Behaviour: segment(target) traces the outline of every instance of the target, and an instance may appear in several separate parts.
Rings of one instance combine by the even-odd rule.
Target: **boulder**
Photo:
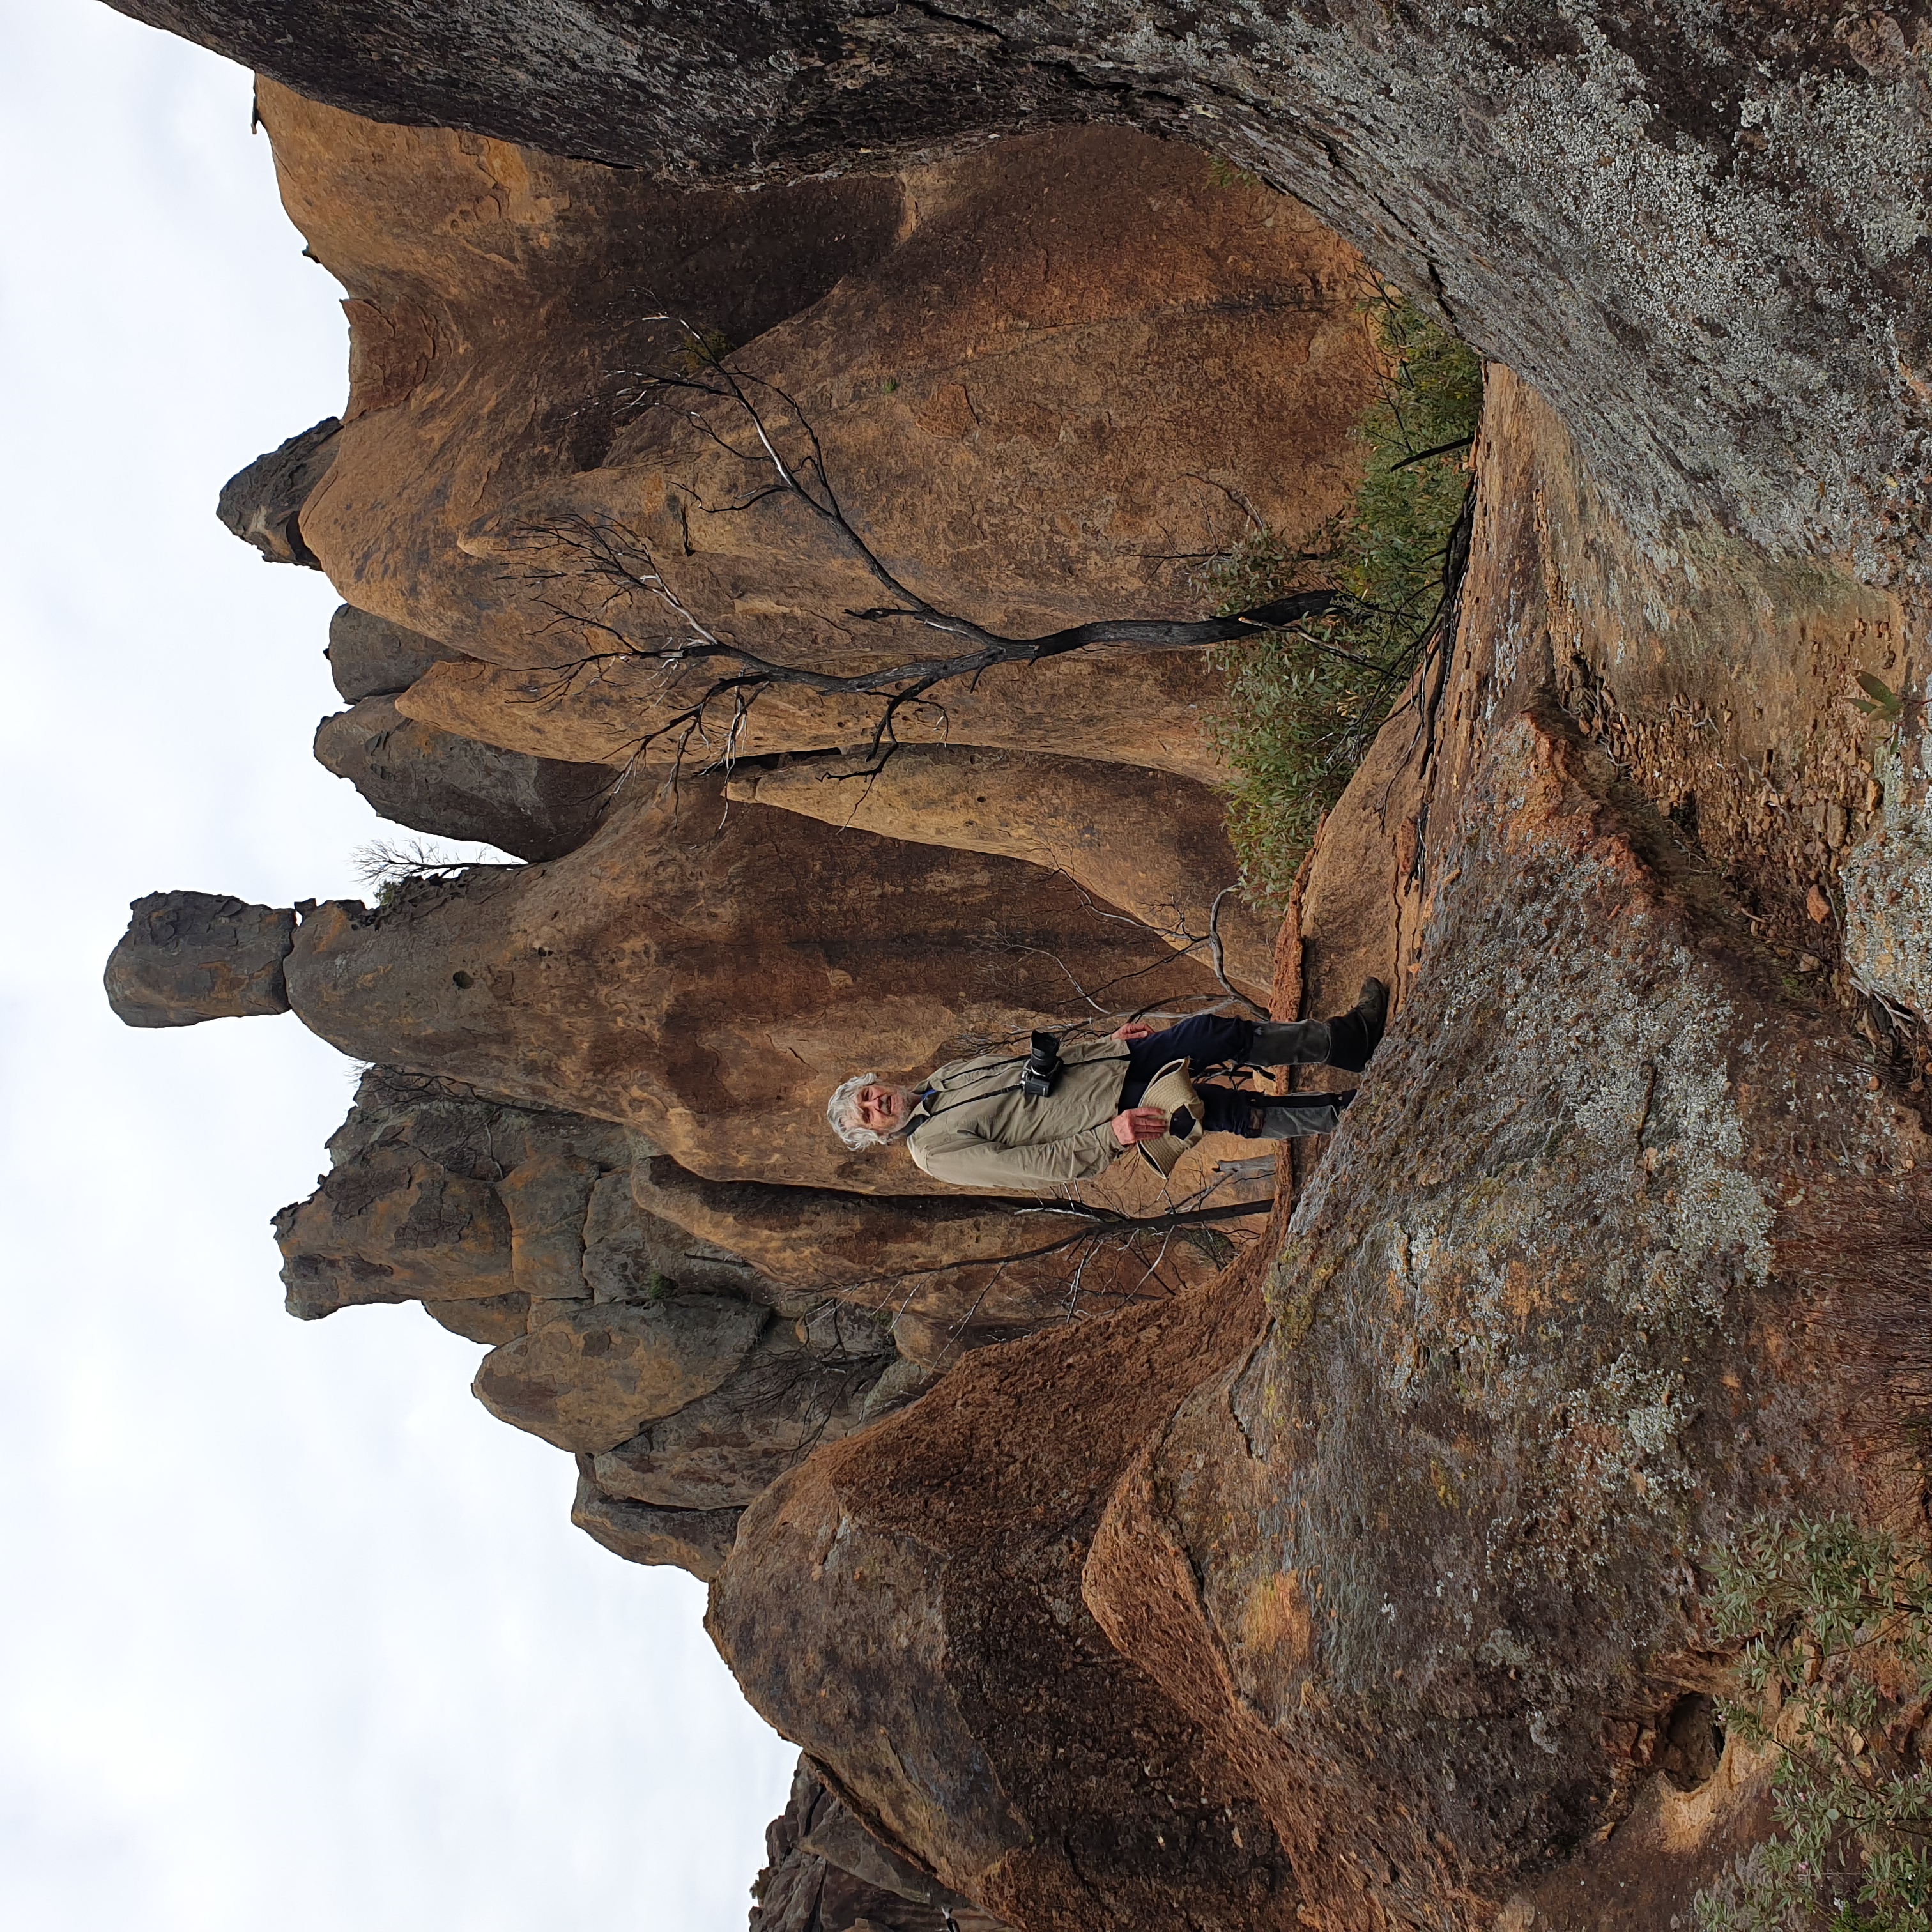
[[[1020,858],[1067,877],[1098,898],[1137,918],[1172,946],[1211,965],[1218,939],[1226,976],[1243,994],[1264,1005],[1271,986],[1276,931],[1240,897],[1240,868],[1227,839],[1222,797],[1198,782],[1131,765],[986,749],[907,746],[880,758],[790,758],[769,766],[741,766],[728,787],[728,796],[800,813],[842,829],[860,829],[905,841]]]
[[[217,1018],[278,1013],[290,1010],[283,963],[292,945],[296,920],[292,910],[245,903],[230,896],[178,890],[148,895],[131,903],[130,927],[110,956],[104,974],[107,999],[116,1016],[130,1027],[154,1028],[188,1025]]]
[[[808,1759],[800,1757],[784,1811],[766,1828],[766,1864],[753,1884],[750,1932],[854,1932],[866,1925],[886,1932],[1006,1932],[1004,1924],[949,1891],[904,1857],[880,1843],[825,1785]]]
[[[566,1449],[596,1455],[634,1437],[645,1423],[671,1414],[716,1390],[736,1370],[772,1317],[770,1310],[738,1300],[682,1295],[652,1304],[552,1304],[562,1311],[486,1355],[473,1383],[475,1394],[494,1415]]]
[[[650,1148],[620,1128],[554,1111],[518,1108],[458,1084],[376,1066],[363,1076],[350,1116],[329,1142],[334,1167],[310,1199],[283,1209],[274,1219],[290,1312],[310,1319],[350,1305],[422,1299],[436,1319],[475,1340],[500,1342],[523,1334],[533,1304],[545,1319],[560,1302],[644,1300],[676,1286],[764,1300],[774,1292],[746,1263],[642,1212],[630,1199],[630,1165]]]
[[[220,492],[217,513],[220,521],[235,535],[259,550],[266,561],[320,568],[320,563],[303,538],[300,513],[338,454],[339,419],[331,416],[292,437],[232,477]]]
[[[665,1508],[611,1498],[602,1494],[588,1472],[580,1471],[571,1516],[573,1523],[624,1560],[645,1564],[677,1567],[709,1582],[718,1574],[731,1546],[740,1512],[735,1510],[700,1511]]]
[[[324,718],[314,737],[314,755],[326,768],[352,783],[381,818],[424,832],[496,847],[529,861],[555,858],[575,848],[593,833],[612,795],[614,777],[605,766],[532,758],[451,734],[401,716],[391,697],[364,698],[351,710]]]
[[[371,696],[394,696],[406,690],[439,663],[463,662],[463,654],[420,634],[344,603],[332,617],[326,651],[333,682],[343,699],[351,705]]]
[[[496,1191],[489,1183],[456,1176],[402,1148],[384,1148],[331,1170],[308,1201],[281,1209],[274,1220],[290,1312],[313,1319],[348,1305],[407,1300],[494,1300],[519,1292],[512,1273],[512,1222]]]

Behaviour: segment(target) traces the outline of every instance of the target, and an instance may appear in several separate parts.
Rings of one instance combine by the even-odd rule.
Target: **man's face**
[[[854,1099],[860,1124],[867,1130],[881,1135],[890,1134],[904,1120],[910,1097],[904,1090],[894,1087],[875,1084],[860,1088]]]

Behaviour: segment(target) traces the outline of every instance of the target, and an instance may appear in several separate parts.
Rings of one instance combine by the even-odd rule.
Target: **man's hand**
[[[1116,1042],[1130,1045],[1151,1036],[1155,1030],[1144,1022],[1138,1021],[1129,1021],[1108,1036]]]
[[[1165,1110],[1154,1107],[1137,1107],[1123,1111],[1111,1123],[1114,1135],[1122,1148],[1128,1148],[1161,1137],[1168,1130],[1168,1115]]]

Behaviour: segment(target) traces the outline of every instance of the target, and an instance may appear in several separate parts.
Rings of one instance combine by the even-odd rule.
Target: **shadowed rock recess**
[[[268,908],[196,891],[145,897],[106,970],[113,1009],[136,1027],[286,1011],[368,1066],[316,1193],[274,1217],[291,1313],[410,1301],[480,1347],[478,1400],[576,1461],[575,1522],[618,1556],[704,1578],[711,1634],[753,1704],[804,1754],[751,1910],[758,1932],[1263,1932],[1666,1927],[1771,1826],[1768,1759],[1710,1730],[1736,1664],[1708,1609],[1713,1556],[1750,1516],[1833,1516],[1925,1538],[1922,1348],[1932,1168],[1924,1119],[1932,846],[1928,757],[1926,115],[1932,29],[1915,10],[1286,7],[1256,10],[552,5],[126,0],[123,9],[250,62],[290,214],[350,298],[344,410],[240,472],[219,513],[269,561],[321,568],[340,594],[316,755],[395,823],[522,860],[399,872],[377,898]],[[1221,671],[1209,652],[1108,644],[920,686],[896,709],[854,680],[956,646],[889,594],[1004,636],[1202,615],[1202,567],[1262,526],[1298,549],[1352,500],[1383,368],[1361,298],[1383,275],[1488,358],[1471,549],[1452,634],[1426,658],[1316,842],[1286,921],[1244,903],[1221,811]],[[1394,988],[1394,1018],[1339,1133],[1274,1163],[1211,1136],[1165,1183],[1136,1160],[1048,1198],[946,1191],[894,1151],[852,1154],[824,1126],[833,1084],[1151,1013],[1333,1014],[1372,972]],[[716,697],[720,650],[824,676]],[[820,506],[775,484],[760,427]]]

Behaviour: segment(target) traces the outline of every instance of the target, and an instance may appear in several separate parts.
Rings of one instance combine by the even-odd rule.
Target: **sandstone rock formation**
[[[695,622],[771,661],[860,668],[927,650],[932,633],[850,614],[879,604],[880,589],[839,529],[790,500],[751,501],[771,474],[732,454],[751,427],[735,404],[650,386],[705,366],[686,331],[742,345],[730,360],[794,463],[816,445],[843,511],[884,563],[934,603],[1022,637],[1094,616],[1194,617],[1201,607],[1191,571],[1260,518],[1290,535],[1311,531],[1345,500],[1357,461],[1347,434],[1376,385],[1355,256],[1291,202],[1217,185],[1203,157],[1119,132],[1059,134],[892,176],[806,182],[758,194],[672,190],[640,175],[454,136],[359,122],[265,84],[260,97],[290,214],[352,293],[352,392],[332,469],[303,508],[303,532],[351,603],[460,650],[496,673],[440,665],[404,714],[486,743],[582,762],[668,761],[684,734],[656,737],[710,682],[709,669],[639,661],[682,625],[644,584],[656,571]],[[1197,726],[1214,682],[1196,660],[1148,668],[1082,659],[932,693],[897,721],[902,734],[1212,768]],[[839,748],[870,741],[881,705],[792,688],[757,699],[740,751]],[[716,757],[734,724],[729,703],[707,710],[703,751]],[[534,434],[519,400],[535,385],[546,399]],[[1103,749],[1090,742],[1096,715],[1117,720]],[[1060,509],[1076,476],[1081,515]]]
[[[403,717],[390,697],[371,696],[323,721],[315,736],[315,756],[326,768],[352,783],[382,818],[422,832],[490,844],[532,861],[559,857],[584,842],[596,829],[612,791],[614,776],[605,766],[534,758],[455,736]]]
[[[824,1096],[846,1075],[893,1059],[912,1073],[984,1042],[1018,1040],[1048,1018],[1068,1024],[1144,1006],[1190,1011],[1220,996],[1210,974],[1041,869],[1012,860],[960,854],[934,866],[927,850],[855,832],[834,837],[797,814],[725,802],[715,780],[621,801],[590,842],[562,860],[520,870],[488,868],[405,891],[387,908],[331,903],[304,917],[287,966],[290,1001],[307,1025],[356,1058],[460,1079],[527,1103],[567,1108],[635,1126],[693,1172],[875,1191],[931,1189],[906,1163],[869,1161],[847,1153],[825,1129]]]
[[[503,19],[475,10],[329,0],[289,22],[214,0],[127,0],[128,8],[260,61],[286,202],[351,296],[351,392],[340,428],[255,465],[229,506],[250,539],[320,562],[349,602],[331,658],[349,703],[318,748],[403,819],[531,856],[290,914],[186,894],[143,902],[109,973],[117,1010],[144,1024],[280,1006],[374,1063],[317,1194],[278,1216],[292,1311],[410,1299],[489,1348],[476,1387],[495,1412],[577,1457],[576,1522],[617,1553],[711,1580],[710,1630],[753,1702],[807,1753],[754,1913],[764,1932],[1008,1924],[1031,1932],[1659,1928],[1767,1828],[1768,1760],[1711,1730],[1734,1666],[1704,1607],[1711,1556],[1752,1515],[1839,1514],[1924,1539],[1926,1299],[1927,705],[1924,30],[1884,14],[1300,10],[1239,22],[1030,10],[625,15],[590,0]],[[1233,861],[1212,819],[1217,673],[1202,656],[1097,650],[935,683],[711,686],[746,661],[863,677],[944,646],[947,615],[1022,638],[1097,616],[1198,615],[1197,566],[1263,521],[1292,545],[1348,500],[1359,457],[1348,432],[1379,382],[1349,246],[1230,162],[1294,190],[1492,356],[1457,618],[1318,835],[1282,939],[1220,896]],[[848,1072],[910,1072],[1051,1019],[1091,1028],[1222,1002],[1232,986],[1282,1013],[1334,1012],[1371,970],[1394,983],[1396,1018],[1334,1142],[1230,1180],[1204,1147],[1162,1190],[1131,1161],[1067,1199],[946,1195],[893,1156],[850,1156],[824,1130],[824,1093]]]
[[[1071,1925],[1096,1910],[1127,1924],[1484,1925],[1654,1926],[1684,1914],[1761,1805],[1766,1764],[1729,1754],[1678,1835],[1655,1822],[1666,1738],[1691,1724],[1720,1667],[1696,1604],[1696,1556],[1756,1510],[1921,1520],[1924,1472],[1883,1396],[1883,1339],[1799,1228],[1830,1226],[1872,1255],[1925,1208],[1920,1120],[1845,1042],[1845,1012],[1660,808],[1552,700],[1560,663],[1582,661],[1634,710],[1655,662],[1614,647],[1645,608],[1640,563],[1619,601],[1584,600],[1621,538],[1606,518],[1583,532],[1553,509],[1571,448],[1541,404],[1501,380],[1484,447],[1485,509],[1456,658],[1430,699],[1430,742],[1401,717],[1324,832],[1304,902],[1339,914],[1310,936],[1310,985],[1406,966],[1402,1017],[1264,1274],[1252,1255],[1206,1295],[968,1358],[915,1409],[794,1469],[750,1509],[712,1600],[712,1630],[756,1702],[836,1776],[850,1802],[954,1886],[1021,1924]],[[765,1610],[807,1573],[841,1579],[780,1651]],[[806,1689],[830,1681],[890,1716],[868,1725]],[[877,1634],[922,1630],[882,1682]],[[999,1493],[968,1483],[998,1433]],[[1696,776],[1721,802],[1724,738]],[[1809,620],[1822,630],[1840,596],[1825,580]],[[1133,1743],[1095,1727],[1123,1711]],[[1387,868],[1357,891],[1365,854]]]
[[[1616,509],[1651,539],[1685,518],[1732,530],[1772,553],[1923,555],[1928,518],[1920,461],[1928,406],[1923,264],[1928,126],[1927,28],[1916,10],[1646,9],[1597,0],[1561,14],[1429,0],[1394,20],[1382,8],[1308,4],[1223,21],[1112,5],[1000,5],[946,14],[845,4],[742,11],[706,6],[641,19],[605,0],[578,0],[523,18],[473,4],[394,6],[330,0],[292,25],[237,0],[115,0],[122,10],[199,39],[302,91],[385,120],[432,123],[691,180],[778,182],[1064,122],[1120,122],[1198,141],[1303,200],[1404,287],[1430,300],[1490,358],[1515,370],[1558,410]]]
[[[1000,1922],[976,1909],[879,1844],[825,1786],[808,1758],[800,1758],[785,1810],[766,1830],[767,1864],[754,1883],[750,1932],[852,1932],[862,1925],[892,1932],[1006,1932]]]
[[[397,697],[427,675],[435,665],[446,662],[464,662],[462,652],[346,604],[339,607],[331,621],[327,650],[332,681],[344,700],[352,705],[368,697]]]
[[[1227,841],[1219,797],[1199,783],[1120,764],[980,750],[904,748],[886,759],[795,759],[740,775],[727,786],[728,796],[904,840],[1016,857],[1064,874],[1097,898],[1131,914],[1174,946],[1212,966],[1217,940],[1229,982],[1264,1008],[1273,980],[1274,932],[1239,896],[1240,867]]]
[[[292,944],[296,920],[292,911],[246,904],[232,896],[188,891],[151,894],[131,904],[130,928],[110,956],[104,977],[109,1004],[125,1024],[146,1028],[186,1025],[215,1018],[282,1012],[289,1010],[283,964]]]

